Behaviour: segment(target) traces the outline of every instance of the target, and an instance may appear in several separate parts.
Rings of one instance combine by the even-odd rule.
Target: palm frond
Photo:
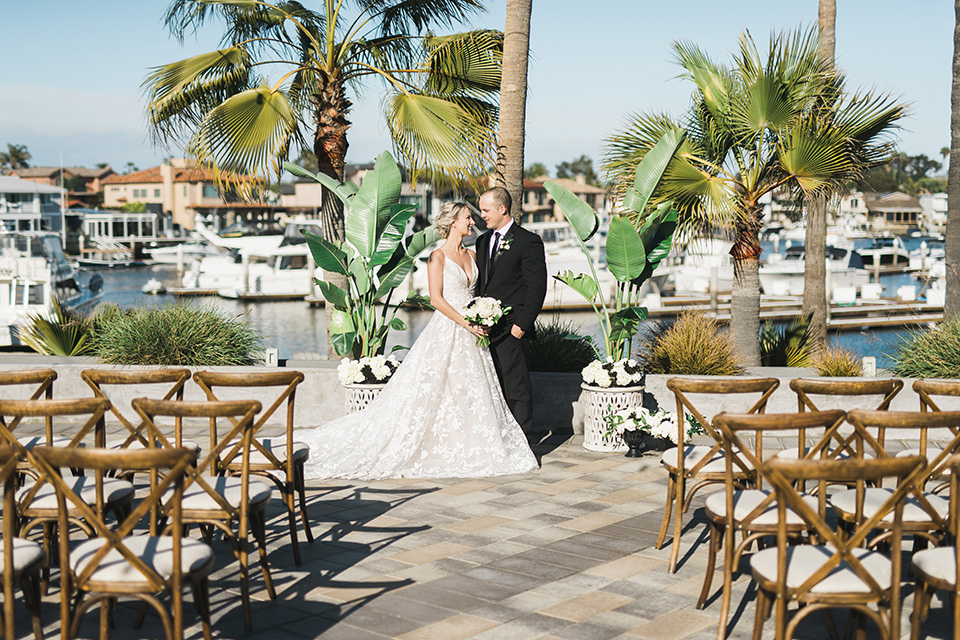
[[[503,40],[503,35],[500,31],[482,30],[426,39],[424,43],[428,56],[426,67],[429,71],[426,86],[427,91],[435,95],[469,95],[484,97],[499,92],[500,86]]]
[[[71,309],[63,307],[58,298],[52,297],[53,317],[48,318],[40,314],[31,314],[23,325],[16,327],[17,338],[36,352],[44,355],[69,356],[85,355],[92,352],[92,341],[89,322],[83,315]]]

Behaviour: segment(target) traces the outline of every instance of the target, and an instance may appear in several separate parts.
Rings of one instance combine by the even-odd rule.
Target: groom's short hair
[[[507,214],[510,214],[512,209],[512,198],[508,190],[501,186],[495,186],[483,193],[485,194],[489,194],[495,204],[505,206]]]

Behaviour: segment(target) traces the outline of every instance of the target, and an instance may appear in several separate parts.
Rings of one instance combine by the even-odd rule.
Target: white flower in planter
[[[587,384],[603,388],[618,387],[629,387],[641,384],[643,380],[643,373],[636,361],[624,359],[614,361],[608,357],[606,362],[601,363],[598,359],[592,362],[582,370],[583,381]]]

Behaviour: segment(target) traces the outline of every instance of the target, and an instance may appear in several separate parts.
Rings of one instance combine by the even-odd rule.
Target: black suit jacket
[[[481,235],[476,244],[478,271],[477,295],[492,297],[500,300],[503,306],[510,306],[511,310],[492,331],[493,336],[508,330],[515,323],[531,338],[535,337],[533,330],[535,321],[542,308],[547,288],[547,274],[543,241],[538,235],[522,228],[515,221],[502,240],[498,251],[491,261],[488,254],[493,231],[488,231]]]

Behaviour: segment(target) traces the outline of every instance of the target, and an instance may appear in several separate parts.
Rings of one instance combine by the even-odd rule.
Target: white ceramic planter
[[[581,387],[585,392],[581,397],[584,408],[584,434],[583,447],[591,451],[612,452],[625,452],[628,448],[618,433],[606,434],[607,426],[603,416],[631,408],[640,408],[643,403],[644,386],[601,388],[584,383]]]
[[[345,397],[345,402],[344,407],[347,414],[359,412],[375,399],[380,392],[386,385],[386,383],[378,383],[374,384],[354,384],[344,385]]]

